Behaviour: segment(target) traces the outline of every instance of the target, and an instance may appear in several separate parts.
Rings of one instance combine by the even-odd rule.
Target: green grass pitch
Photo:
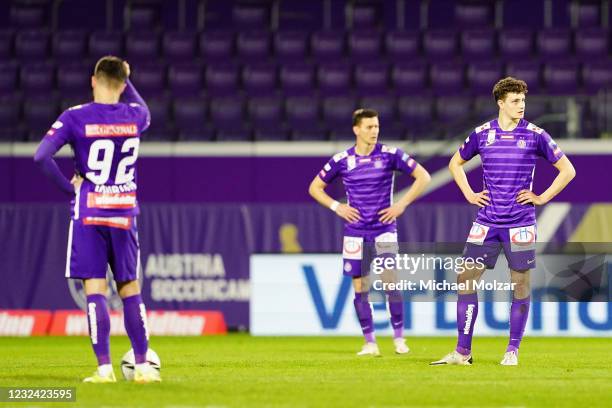
[[[470,367],[432,367],[427,364],[453,349],[455,341],[451,338],[408,338],[411,354],[395,356],[390,338],[378,338],[383,358],[357,358],[354,353],[360,348],[362,340],[356,337],[252,337],[242,334],[232,334],[227,336],[190,338],[158,337],[152,339],[151,345],[161,356],[163,383],[139,385],[119,380],[117,384],[96,385],[79,383],[96,368],[87,337],[0,338],[0,387],[45,387],[76,386],[77,403],[19,403],[19,407],[33,406],[142,407],[308,407],[312,406],[331,407],[470,406],[478,407],[612,406],[612,340],[592,338],[527,338],[523,341],[519,367],[504,367],[499,365],[506,343],[505,338],[476,338],[474,342],[474,365]],[[111,348],[116,374],[121,377],[118,364],[122,355],[130,347],[127,338],[112,337]]]

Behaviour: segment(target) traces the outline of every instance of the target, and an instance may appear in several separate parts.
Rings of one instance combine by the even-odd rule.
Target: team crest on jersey
[[[484,124],[476,128],[475,127],[475,132],[478,133],[482,132],[483,131],[491,128],[491,126],[490,122],[488,122]]]
[[[488,146],[494,143],[496,138],[496,130],[494,129],[490,129],[488,132],[487,136],[487,140],[486,145]]]
[[[356,166],[356,157],[351,155],[352,156],[348,156],[347,163],[347,171],[349,171],[355,168]]]
[[[526,141],[523,139],[519,139],[517,143],[517,147],[522,148],[522,149],[526,148]]]

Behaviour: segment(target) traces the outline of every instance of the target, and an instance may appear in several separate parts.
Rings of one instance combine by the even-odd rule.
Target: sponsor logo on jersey
[[[529,123],[527,127],[527,129],[539,134],[542,134],[544,130],[535,125],[531,123]]]
[[[55,134],[55,130],[53,129],[49,129],[47,133],[46,134],[50,136],[53,136]]]
[[[324,167],[325,172],[326,171],[330,171],[331,170],[331,166],[328,162]]]
[[[92,225],[105,226],[124,229],[130,229],[132,224],[132,217],[85,217],[82,222],[86,225]]]
[[[136,208],[136,193],[128,193],[108,194],[89,192],[87,195],[87,208],[114,209],[119,209]]]
[[[320,177],[324,178],[327,174],[328,173],[324,170],[321,170],[319,174]]]
[[[355,156],[348,156],[347,163],[347,171],[350,171],[356,167],[356,160]]]
[[[89,124],[85,125],[85,137],[119,137],[138,136],[138,126],[134,123],[128,123],[126,124]]]
[[[553,155],[557,155],[562,152],[561,151],[561,150],[553,139],[551,139],[548,144],[551,150],[553,151]]]
[[[59,129],[64,126],[63,125],[63,124],[60,120],[56,121],[50,126],[54,129]]]
[[[407,164],[409,167],[413,167],[415,164],[415,160],[411,158],[410,158],[407,163]]]
[[[491,126],[490,122],[488,122],[480,126],[475,128],[475,132],[478,133],[482,132],[483,131],[491,128]]]
[[[383,145],[381,149],[382,152],[385,153],[389,153],[394,154],[397,152],[397,148],[395,147],[391,147],[384,145]]]
[[[494,143],[496,138],[496,130],[494,129],[490,129],[488,132],[487,136],[487,140],[486,145],[488,146]]]
[[[536,229],[534,224],[529,226],[513,228],[509,229],[509,236],[511,244],[511,251],[514,252],[526,251],[535,250],[536,238]]]
[[[346,158],[348,155],[349,154],[345,151],[338,153],[332,157],[335,162],[338,162],[344,158]]]
[[[478,244],[482,244],[486,238],[489,228],[490,227],[474,222],[468,235],[467,242]]]
[[[343,246],[343,258],[347,259],[358,260],[362,260],[363,247],[362,249],[363,243],[363,237],[355,237],[345,236]]]

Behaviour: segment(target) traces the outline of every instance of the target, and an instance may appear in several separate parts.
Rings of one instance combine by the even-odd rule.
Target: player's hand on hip
[[[347,221],[351,223],[357,222],[362,219],[358,210],[346,204],[340,204],[336,210],[336,214]]]
[[[393,205],[378,212],[381,216],[379,219],[380,222],[385,223],[391,223],[395,221],[404,211],[406,207],[397,203]]]
[[[70,182],[74,187],[75,193],[79,191],[81,186],[83,182],[83,176],[82,178],[79,174],[75,174],[72,178]]]
[[[477,205],[481,208],[482,208],[490,204],[489,192],[488,190],[484,190],[479,193],[474,193],[473,192],[471,196],[466,196],[467,201],[471,204]]]
[[[546,204],[545,200],[540,196],[535,194],[529,190],[522,190],[518,193],[516,201],[520,204],[525,205],[529,204],[538,205],[542,205]]]

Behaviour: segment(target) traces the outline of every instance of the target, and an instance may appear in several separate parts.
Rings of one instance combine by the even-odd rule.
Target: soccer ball
[[[127,381],[133,381],[134,378],[135,360],[133,349],[131,349],[122,357],[121,366],[121,370],[124,377]],[[146,357],[147,362],[154,368],[159,371],[161,368],[161,362],[159,357],[156,352],[149,347],[147,352]]]

